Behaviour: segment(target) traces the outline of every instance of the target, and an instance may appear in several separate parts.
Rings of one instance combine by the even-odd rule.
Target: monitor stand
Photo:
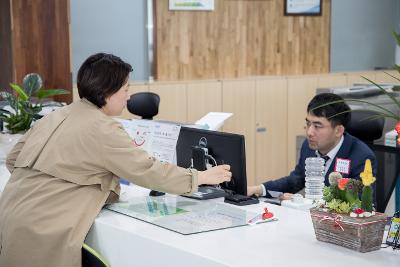
[[[198,192],[196,192],[189,196],[183,196],[186,197],[201,200],[212,199],[217,198],[224,197],[228,194],[223,189],[211,186],[201,186],[198,188]]]
[[[155,196],[153,197],[158,196],[162,196],[166,194],[164,192],[154,191],[156,190],[151,190],[149,194],[149,196]]]

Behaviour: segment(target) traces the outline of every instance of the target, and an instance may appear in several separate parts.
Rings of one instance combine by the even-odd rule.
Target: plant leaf
[[[395,69],[400,73],[400,66],[399,65],[395,64],[394,68],[395,67]],[[393,78],[394,76],[392,76],[392,75],[387,73],[388,75],[392,76]],[[394,78],[398,80],[398,78]],[[386,73],[386,72],[385,72]]]
[[[18,110],[17,98],[13,95],[8,92],[0,92],[0,96],[10,105],[10,107],[16,111]]]
[[[399,45],[400,47],[400,36],[397,32],[393,31],[392,33],[396,40],[398,46]]]
[[[400,79],[397,77],[389,73],[384,71],[384,73],[388,75],[398,81],[400,81]],[[395,65],[395,69],[396,68],[399,73],[400,71],[400,66],[399,65]]]
[[[3,113],[8,114],[12,114],[10,111],[0,108],[0,114],[5,114]]]
[[[36,96],[40,99],[52,96],[61,95],[70,94],[70,92],[66,90],[62,89],[42,89],[37,92]]]
[[[23,80],[23,88],[27,94],[29,96],[30,96],[40,89],[41,88],[42,88],[43,83],[41,78],[39,74],[35,73],[30,73],[26,75]]]
[[[24,90],[20,86],[16,84],[10,83],[10,87],[15,91],[16,91],[18,95],[17,98],[19,98],[24,101],[26,101],[30,98],[29,97]]]

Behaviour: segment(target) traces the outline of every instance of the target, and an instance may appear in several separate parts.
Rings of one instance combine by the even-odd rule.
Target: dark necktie
[[[327,162],[330,158],[330,157],[326,155],[321,157],[323,159],[324,159],[325,164],[324,164],[325,166]]]

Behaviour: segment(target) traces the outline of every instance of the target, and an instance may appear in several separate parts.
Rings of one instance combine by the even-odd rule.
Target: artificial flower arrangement
[[[323,194],[323,198],[326,204],[322,204],[322,208],[336,213],[348,214],[352,217],[369,217],[376,214],[373,208],[373,189],[371,185],[375,182],[376,178],[373,176],[371,162],[368,158],[365,162],[364,171],[360,174],[361,180],[350,178],[343,178],[341,174],[337,172],[334,172],[329,175],[329,180],[330,186],[324,188]]]

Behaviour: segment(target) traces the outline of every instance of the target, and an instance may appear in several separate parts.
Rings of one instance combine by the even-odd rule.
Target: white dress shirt
[[[328,171],[335,157],[343,143],[344,139],[344,138],[343,134],[338,144],[325,155],[325,156],[329,156],[329,160],[326,161],[325,166],[325,174]],[[266,194],[266,189],[264,185],[265,184],[261,184],[262,190],[262,196],[265,196]],[[322,157],[318,150],[315,150],[315,153],[317,157]],[[276,197],[272,195],[277,195],[275,194],[271,195],[274,197]]]

